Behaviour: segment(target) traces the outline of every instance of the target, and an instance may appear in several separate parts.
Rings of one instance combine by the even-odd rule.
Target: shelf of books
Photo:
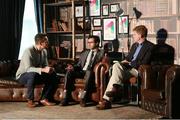
[[[84,13],[85,5],[84,0],[71,0],[73,1],[67,0],[62,1],[58,0],[55,0],[50,3],[45,2],[43,5],[43,31],[48,34],[49,41],[50,45],[49,50],[49,58],[61,59],[63,60],[70,59],[74,60],[76,56],[76,50],[80,51],[84,49],[84,35],[82,35],[86,32],[84,30],[85,26],[83,21],[85,20],[84,17]],[[82,13],[81,19],[81,23],[77,20],[80,18],[76,18],[77,7],[81,8],[81,15]],[[78,42],[78,46],[80,46],[81,47],[77,47],[77,40]]]

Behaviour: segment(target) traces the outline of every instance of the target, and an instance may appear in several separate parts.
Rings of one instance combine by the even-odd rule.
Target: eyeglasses
[[[86,42],[90,44],[91,43],[96,43],[94,42]]]

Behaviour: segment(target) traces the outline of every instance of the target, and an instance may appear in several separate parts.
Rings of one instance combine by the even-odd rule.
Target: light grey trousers
[[[107,87],[104,94],[103,98],[109,101],[110,101],[110,99],[107,95],[106,97],[106,92],[108,91],[112,91],[113,85],[114,84],[119,84],[119,86],[126,77],[126,80],[129,76],[129,79],[132,75],[133,76],[137,77],[138,76],[138,72],[135,68],[129,69],[125,69],[127,70],[123,69],[123,68],[119,62],[118,62],[114,64],[112,68],[112,75],[109,80]]]

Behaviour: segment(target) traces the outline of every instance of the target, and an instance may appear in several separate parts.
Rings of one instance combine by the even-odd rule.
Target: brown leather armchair
[[[180,118],[179,110],[178,110],[180,107],[180,94],[177,92],[179,91],[178,89],[180,86],[180,66],[178,65],[141,65],[139,68],[139,75],[141,79],[141,108],[155,113],[161,115],[166,118]]]
[[[96,90],[92,93],[91,98],[94,102],[98,102],[102,100],[103,95],[105,87],[106,86],[104,86],[102,81],[104,81],[106,74],[108,74],[109,65],[105,62],[103,62],[103,61],[99,63],[94,67],[95,77]],[[81,78],[76,78],[75,81],[75,90],[71,92],[73,100],[78,101],[80,101],[81,97],[80,99],[80,95],[84,90],[84,80]],[[63,76],[60,80],[60,86],[62,86],[58,88],[54,97],[55,97],[56,100],[62,100],[64,97],[63,90],[64,82],[64,78]]]
[[[139,91],[139,85],[138,78],[134,76],[131,77],[125,80],[124,81],[121,85],[121,93],[120,93],[121,95],[117,97],[114,97],[113,102],[126,103],[133,102],[134,106],[135,104],[138,105],[139,105],[139,96],[140,98]],[[102,89],[101,94],[102,94],[101,97],[102,98],[104,93],[106,89],[106,87],[108,83],[111,76],[112,69],[111,65],[112,66],[109,62],[107,63],[106,63],[108,67],[107,71],[109,68],[109,74],[105,74],[107,75],[102,77],[104,78],[101,78],[102,82],[101,80],[101,91]]]

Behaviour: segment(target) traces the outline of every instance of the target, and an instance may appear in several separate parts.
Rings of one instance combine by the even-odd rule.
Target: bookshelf
[[[85,49],[85,40],[86,36],[85,34],[87,33],[85,27],[86,20],[85,17],[85,10],[87,3],[83,0],[71,0],[73,1],[67,0],[61,0],[49,1],[51,2],[45,0],[43,4],[43,32],[48,34],[49,42],[49,50],[48,48],[49,54],[49,59],[55,58],[53,59],[67,60],[69,59],[74,61],[77,55],[78,51],[81,51]],[[77,10],[78,6],[82,11],[78,14],[81,16],[76,17],[78,11]]]

